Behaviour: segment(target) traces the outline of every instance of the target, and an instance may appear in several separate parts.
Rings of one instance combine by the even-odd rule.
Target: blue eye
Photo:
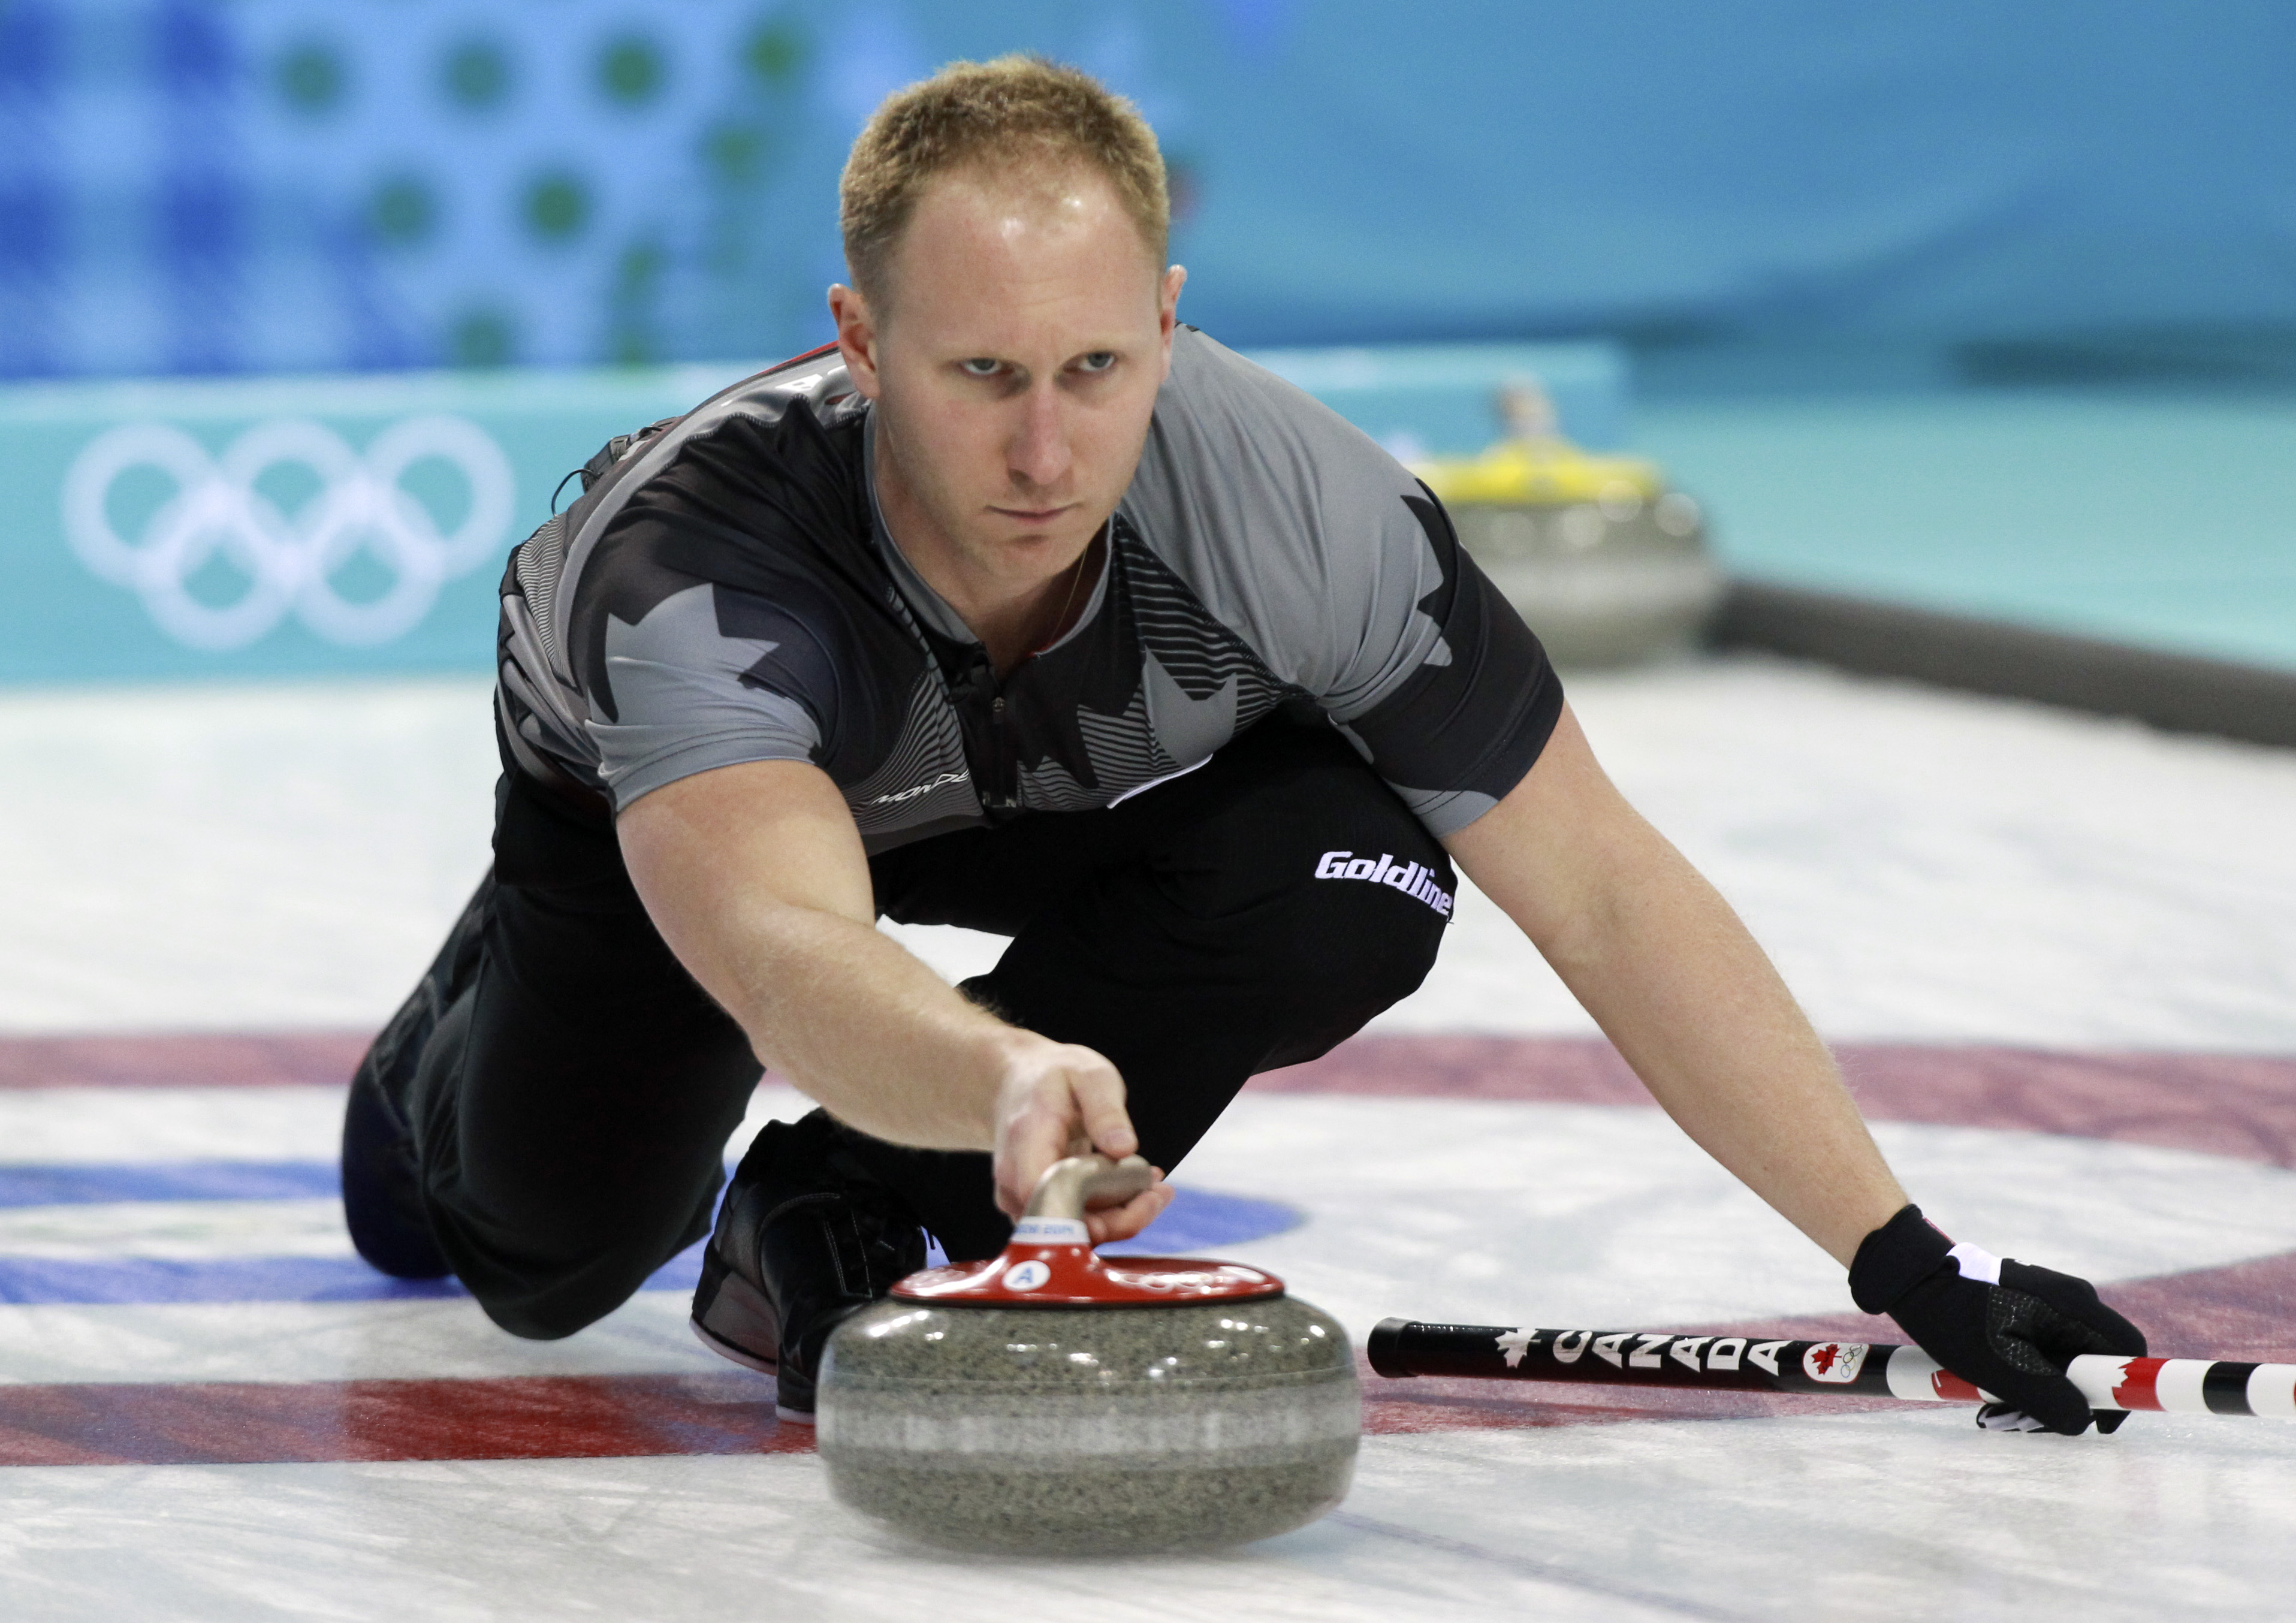
[[[993,358],[986,357],[975,357],[963,361],[960,365],[968,375],[982,378],[993,377],[1002,369],[1002,363]]]
[[[1093,373],[1103,372],[1112,367],[1118,358],[1113,351],[1095,351],[1080,357],[1077,364],[1078,370]]]

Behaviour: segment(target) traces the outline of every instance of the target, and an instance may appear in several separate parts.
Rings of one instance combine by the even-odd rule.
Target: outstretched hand
[[[1917,1206],[1909,1205],[1865,1239],[1853,1263],[1849,1279],[1857,1305],[1870,1312],[1887,1312],[1939,1363],[1996,1399],[1980,1407],[1977,1422],[1987,1429],[2079,1434],[2095,1420],[2099,1432],[2114,1430],[2125,1417],[2120,1412],[2095,1412],[2063,1372],[2072,1357],[2087,1354],[2129,1357],[2146,1354],[2144,1333],[2100,1299],[2087,1281],[1954,1243],[1923,1219]]]
[[[1096,1152],[1112,1160],[1137,1152],[1138,1139],[1126,1111],[1124,1081],[1110,1061],[1090,1049],[1021,1033],[999,1087],[995,1106],[994,1172],[997,1206],[1010,1217],[1020,1217],[1044,1172],[1062,1158]],[[1128,1238],[1142,1231],[1169,1205],[1173,1194],[1158,1168],[1156,1182],[1127,1201],[1086,1211],[1086,1225],[1095,1244]]]

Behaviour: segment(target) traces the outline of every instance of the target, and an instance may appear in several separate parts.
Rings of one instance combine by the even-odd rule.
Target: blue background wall
[[[1177,251],[1193,269],[1188,313],[1230,342],[1258,344],[1611,333],[1650,339],[1742,334],[1969,340],[2097,328],[2296,326],[2296,7],[2255,0],[1951,0],[1860,6],[1800,0],[1606,0],[1603,4],[1170,0],[1164,4],[772,0],[8,0],[0,5],[0,375],[50,376],[719,358],[788,353],[821,335],[820,290],[841,271],[833,229],[834,176],[849,136],[882,94],[950,58],[1031,46],[1083,63],[1138,99],[1162,132],[1185,203]]]

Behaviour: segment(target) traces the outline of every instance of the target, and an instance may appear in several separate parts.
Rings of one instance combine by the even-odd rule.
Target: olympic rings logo
[[[316,635],[339,645],[373,647],[414,629],[432,608],[444,582],[483,564],[501,546],[512,520],[516,481],[507,459],[491,437],[464,418],[436,415],[400,420],[375,438],[362,455],[330,429],[305,418],[268,421],[244,432],[217,460],[183,430],[160,422],[127,423],[106,431],[82,449],[65,477],[62,503],[67,537],[76,556],[97,578],[136,592],[154,621],[175,640],[198,650],[219,652],[247,646],[294,616]],[[468,486],[468,511],[449,532],[402,482],[411,468],[434,459],[451,464]],[[110,505],[118,480],[136,471],[157,471],[175,488],[130,540],[113,523]],[[387,570],[391,582],[379,595],[354,601],[339,592],[333,578],[363,553]],[[257,488],[266,474],[290,467],[316,477],[317,493],[288,512]],[[193,595],[192,581],[219,561],[246,585],[221,603]]]

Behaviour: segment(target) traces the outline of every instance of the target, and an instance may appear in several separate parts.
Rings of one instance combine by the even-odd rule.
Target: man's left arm
[[[1599,766],[1567,704],[1534,769],[1497,806],[1445,841],[1463,869],[1520,926],[1673,1119],[1706,1151],[1847,1268],[1864,1238],[1907,1203],[1817,1037],[1770,962],[1723,898],[1619,792]]]
[[[2145,1338],[2078,1279],[1954,1244],[1920,1217],[1882,1159],[1824,1047],[1766,955],[1720,895],[1621,796],[1600,768],[1567,704],[1534,768],[1492,809],[1445,840],[1461,868],[1520,926],[1675,1120],[1708,1152],[1846,1267],[1859,1307],[1890,1314],[1942,1365],[2005,1400],[1982,1414],[1982,1423],[2077,1433],[2090,1423],[2087,1404],[2059,1371],[2074,1353],[2143,1354]]]

